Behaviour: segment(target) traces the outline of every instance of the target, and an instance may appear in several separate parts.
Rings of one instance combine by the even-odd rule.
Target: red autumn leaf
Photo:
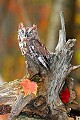
[[[66,103],[69,102],[70,98],[70,92],[67,86],[61,93],[61,98],[62,102]]]
[[[38,87],[36,82],[31,81],[28,79],[24,79],[23,81],[22,79],[21,85],[22,85],[24,90],[25,96],[28,95],[30,95],[32,93],[36,95],[37,91],[37,87]]]

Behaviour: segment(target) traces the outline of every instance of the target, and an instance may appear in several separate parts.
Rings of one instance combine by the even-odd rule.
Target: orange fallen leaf
[[[37,87],[38,87],[36,82],[32,81],[31,81],[28,79],[23,79],[21,83],[21,85],[22,85],[24,90],[25,96],[28,95],[30,95],[32,93],[36,95],[37,91]]]
[[[9,115],[10,114],[6,114],[4,115],[0,115],[0,120],[7,120],[7,119]]]

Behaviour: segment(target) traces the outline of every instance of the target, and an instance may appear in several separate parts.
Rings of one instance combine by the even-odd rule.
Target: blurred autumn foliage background
[[[77,40],[74,54],[72,62],[72,64],[76,65],[80,64],[80,0],[0,0],[0,73],[1,79],[2,77],[4,81],[10,81],[15,79],[20,78],[24,76],[26,71],[25,68],[25,58],[22,56],[18,46],[17,35],[18,24],[21,22],[22,22],[27,26],[29,26],[33,24],[37,24],[39,34],[42,44],[43,42],[50,51],[54,51],[54,49],[57,43],[58,39],[58,32],[60,28],[60,20],[59,13],[61,10],[65,12],[64,13],[66,25],[67,39],[72,38],[76,38]],[[80,69],[72,73],[71,74],[71,75],[75,80],[76,85],[75,88],[79,97],[80,97]]]

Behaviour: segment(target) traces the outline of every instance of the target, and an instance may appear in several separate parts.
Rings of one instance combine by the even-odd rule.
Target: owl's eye
[[[19,29],[19,33],[20,37],[24,37],[25,35],[25,29],[21,29],[20,31]]]
[[[32,30],[27,34],[32,35],[33,34],[33,30]]]
[[[24,34],[24,30],[20,31]]]
[[[33,31],[28,32],[30,33],[26,32],[25,37],[28,36],[26,37],[31,37],[33,35]]]
[[[34,33],[33,32],[32,29],[29,33],[30,34]]]

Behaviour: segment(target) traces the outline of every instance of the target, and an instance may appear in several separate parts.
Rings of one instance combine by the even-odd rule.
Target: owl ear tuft
[[[33,24],[33,29],[36,30],[37,30],[37,25]]]
[[[18,29],[20,29],[24,27],[24,26],[22,22],[20,24],[19,22]]]

